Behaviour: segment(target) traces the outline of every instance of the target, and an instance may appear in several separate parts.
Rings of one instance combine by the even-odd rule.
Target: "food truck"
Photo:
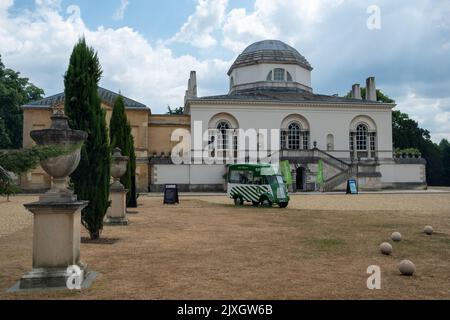
[[[251,203],[256,206],[260,205],[264,207],[271,207],[275,204],[282,208],[287,208],[290,199],[287,188],[281,175],[276,172],[270,164],[237,164],[228,166],[228,196],[233,199],[236,206],[243,206],[246,202]]]

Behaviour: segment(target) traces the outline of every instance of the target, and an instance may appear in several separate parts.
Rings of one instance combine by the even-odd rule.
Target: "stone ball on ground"
[[[387,255],[391,255],[393,251],[393,249],[392,245],[386,242],[380,245],[380,249],[382,253],[382,254]]]
[[[409,276],[413,276],[416,271],[416,267],[414,264],[414,263],[409,260],[404,260],[400,263],[399,267],[399,271],[403,274],[401,275]]]
[[[433,227],[429,226],[426,226],[424,229],[424,233],[427,235],[432,235],[434,231]]]
[[[397,232],[395,232],[391,235],[391,239],[395,242],[400,242],[402,240],[402,236],[401,233]]]

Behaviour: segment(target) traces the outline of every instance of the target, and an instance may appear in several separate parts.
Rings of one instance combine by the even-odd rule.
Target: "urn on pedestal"
[[[111,165],[111,176],[113,177],[114,181],[110,188],[110,197],[111,205],[107,212],[105,222],[106,225],[128,225],[128,220],[126,212],[126,195],[129,191],[120,183],[120,178],[126,173],[129,157],[122,156],[120,148],[115,148],[113,153]]]
[[[83,143],[87,138],[87,132],[71,130],[68,124],[68,119],[62,112],[58,112],[51,117],[52,123],[50,129],[35,131],[31,132],[31,138],[40,146],[53,147],[57,150],[61,149],[62,155],[50,158],[41,162],[42,169],[52,177],[52,186],[50,190],[39,198],[39,202],[25,204],[26,209],[34,214],[33,245],[33,270],[22,277],[16,290],[56,288],[77,288],[87,279],[87,266],[80,262],[81,210],[88,205],[88,201],[78,201],[76,196],[71,190],[67,189],[67,177],[74,172],[80,161],[80,153]]]

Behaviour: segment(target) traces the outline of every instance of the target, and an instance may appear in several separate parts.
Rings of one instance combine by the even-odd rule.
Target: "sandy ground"
[[[37,201],[38,197],[19,196],[21,197],[12,197],[11,202],[7,202],[6,198],[0,197],[0,238],[20,230],[27,227],[32,224],[33,217],[31,213],[26,210],[23,206],[24,203],[27,203]]]
[[[221,197],[184,197],[180,206],[163,206],[161,198],[141,198],[138,213],[129,216],[131,223],[129,227],[106,227],[102,237],[121,239],[113,245],[82,244],[82,260],[100,274],[91,289],[81,292],[68,292],[64,291],[24,294],[8,294],[4,291],[14,284],[22,274],[31,269],[32,225],[21,204],[35,199],[16,197],[11,204],[0,203],[0,226],[13,218],[15,212],[24,219],[10,224],[13,228],[0,236],[0,298],[9,299],[249,299],[450,299],[450,194],[432,194],[428,195],[402,195],[320,196],[294,196],[289,209],[235,208],[228,199]],[[371,265],[379,265],[382,271],[382,291],[371,291],[366,288],[367,268]],[[377,249],[380,243],[388,240],[391,233],[398,230],[404,235],[404,241],[394,245],[394,253],[392,257],[382,256]],[[411,278],[401,277],[396,266],[404,258],[412,259],[417,264],[417,275]],[[425,236],[421,231],[429,223],[438,231],[431,237]]]
[[[290,209],[311,210],[350,211],[437,211],[443,211],[450,210],[450,193],[436,194],[432,193],[426,194],[393,194],[387,193],[385,194],[364,194],[356,196],[337,194],[324,195],[310,194],[297,195],[291,196]],[[210,202],[225,204],[229,204],[230,200],[223,196],[203,197],[197,197],[193,196],[188,199],[205,199]]]

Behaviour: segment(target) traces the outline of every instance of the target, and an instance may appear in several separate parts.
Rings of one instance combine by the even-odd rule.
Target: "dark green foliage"
[[[6,170],[18,174],[23,173],[31,170],[37,167],[41,161],[52,157],[56,157],[73,151],[75,147],[53,146],[35,146],[34,148],[28,149],[5,151],[0,152],[0,166]]]
[[[11,145],[11,139],[10,139],[5,126],[4,121],[1,117],[0,119],[0,149],[6,149],[10,147]]]
[[[419,127],[418,123],[412,119],[410,119],[408,115],[400,112],[401,111],[393,111],[393,140],[395,148],[403,149],[410,148],[416,148],[422,150],[424,146],[426,140],[430,140],[430,132]]]
[[[412,148],[420,150],[423,158],[427,160],[427,181],[429,185],[450,185],[443,180],[445,180],[443,175],[445,170],[440,147],[432,142],[430,132],[427,130],[420,128],[418,123],[414,120],[409,118],[409,116],[399,111],[393,111],[393,139],[394,147],[400,149],[405,149]]]
[[[1,60],[1,55],[0,58],[0,118],[3,119],[3,129],[0,123],[0,148],[7,149],[18,149],[22,147],[22,134],[23,114],[21,106],[33,100],[37,100],[42,98],[44,94],[44,91],[30,83],[28,78],[24,78],[20,77],[20,73],[5,67]]]
[[[443,185],[450,186],[450,144],[448,140],[444,139],[443,139],[440,144],[439,146],[441,154],[442,159],[443,169],[442,181]]]
[[[131,131],[131,126],[126,115],[123,97],[119,95],[114,104],[110,125],[110,134],[111,148],[113,149],[117,147],[122,150],[122,155],[129,157],[127,173],[121,178],[121,182],[129,191],[127,194],[127,207],[135,207],[136,199],[135,174],[136,168],[136,161],[133,138]]]
[[[129,196],[128,207],[133,208],[137,208],[138,204],[137,203],[137,199],[136,178],[136,158],[134,146],[134,140],[132,135],[130,135],[130,145],[134,147],[131,148],[130,157],[130,163],[131,165],[130,170],[132,174],[131,177],[131,188],[129,192]]]
[[[10,151],[4,151],[0,152],[0,195],[7,195],[9,200],[10,195],[20,191],[18,187],[14,185],[9,172],[20,174],[36,168],[42,160],[52,157],[56,157],[73,151],[74,149],[69,147],[69,148],[62,146],[36,146],[30,149],[26,149]]]
[[[416,157],[420,157],[421,155],[421,153],[419,149],[415,148],[399,149],[398,148],[394,150],[394,154],[398,157],[400,157],[404,155],[412,156]]]
[[[89,205],[82,212],[82,222],[93,240],[98,239],[103,228],[103,220],[109,206],[110,164],[111,153],[105,117],[105,112],[101,107],[101,100],[98,94],[98,86],[102,73],[98,57],[94,50],[86,45],[85,39],[81,39],[74,48],[71,56],[69,66],[64,78],[65,88],[65,113],[69,118],[70,127],[75,130],[80,130],[88,132],[88,138],[81,151],[81,161],[76,171],[72,174],[71,179],[75,192],[80,200],[89,200]]]
[[[184,113],[184,108],[182,107],[175,107],[173,110],[170,105],[169,107],[168,105],[168,110],[167,115],[183,115]]]

